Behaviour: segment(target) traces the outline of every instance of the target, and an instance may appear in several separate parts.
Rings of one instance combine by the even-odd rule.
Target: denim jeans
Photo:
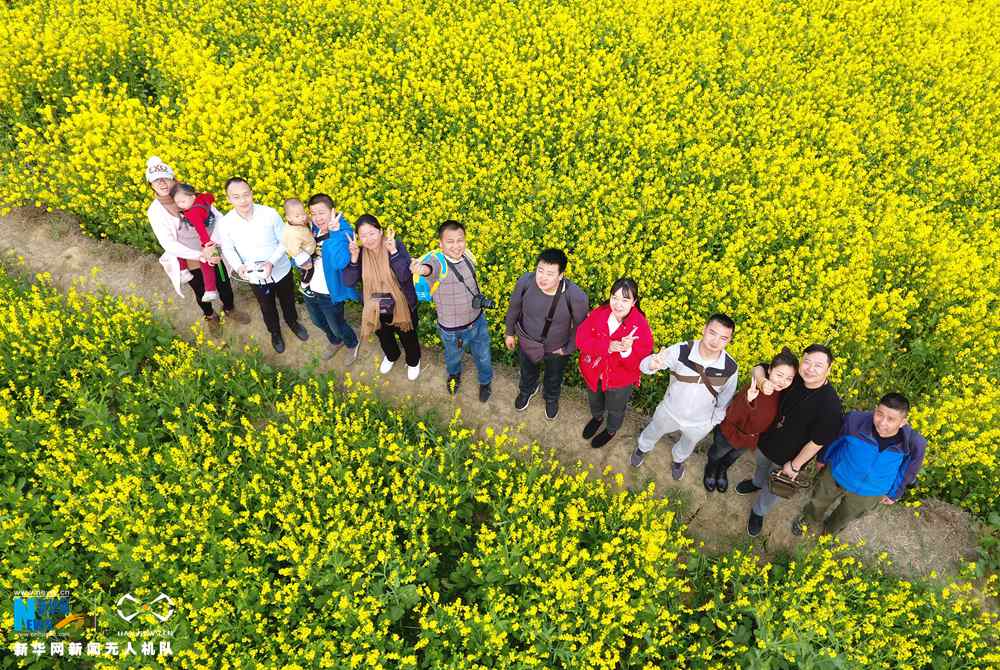
[[[471,324],[463,329],[450,331],[442,329],[439,324],[438,330],[443,344],[446,368],[449,375],[460,375],[462,368],[462,357],[464,349],[468,348],[476,365],[479,385],[483,385],[491,383],[493,376],[489,333],[485,313],[481,313],[479,317]]]
[[[356,333],[347,322],[344,315],[344,302],[332,302],[329,295],[317,293],[312,296],[305,296],[304,301],[311,320],[317,327],[323,331],[332,345],[344,344],[352,349],[358,345],[358,339]]]

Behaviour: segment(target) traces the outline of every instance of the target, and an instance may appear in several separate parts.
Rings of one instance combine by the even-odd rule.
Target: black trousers
[[[381,327],[374,332],[387,359],[394,362],[401,356],[400,343],[405,353],[406,364],[411,367],[415,366],[419,363],[421,356],[421,350],[417,332],[418,317],[416,308],[410,308],[412,327],[411,331],[402,331],[398,327],[390,325],[386,322],[392,320],[391,314],[383,317]]]
[[[541,362],[541,367],[544,371],[543,384],[543,400],[559,400],[563,378],[570,356],[547,353]],[[519,391],[525,395],[530,395],[538,385],[540,373],[539,364],[531,361],[519,347],[520,377]]]
[[[713,430],[713,441],[708,451],[707,456],[709,462],[714,463],[718,463],[725,459],[727,460],[727,467],[739,459],[742,454],[747,449],[738,449],[732,446],[731,444],[721,432],[721,428],[718,424]]]
[[[298,316],[295,303],[295,290],[292,272],[288,272],[282,279],[275,283],[270,283],[261,285],[257,284],[250,285],[258,302],[266,328],[272,334],[280,334],[280,326],[277,307],[277,303],[280,303],[282,314],[286,323],[290,326],[298,323]]]
[[[202,297],[205,291],[203,274],[200,270],[191,270],[192,278],[188,283],[194,293],[199,306],[206,317],[211,317],[214,313],[213,307],[211,302],[203,302]],[[225,281],[221,280],[217,282],[217,289],[222,302],[224,311],[231,311],[234,307],[234,297],[232,288],[232,284],[227,275]],[[226,274],[224,268],[222,273]]]
[[[590,411],[593,418],[602,420],[606,412],[607,418],[605,429],[609,433],[615,434],[622,426],[629,401],[634,387],[630,385],[625,387],[609,389],[599,387],[598,391],[592,391],[588,388],[588,396]]]

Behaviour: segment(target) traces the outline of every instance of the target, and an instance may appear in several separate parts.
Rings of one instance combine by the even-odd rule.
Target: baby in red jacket
[[[205,290],[200,302],[211,302],[220,298],[217,289],[215,265],[219,256],[217,247],[210,237],[210,229],[214,223],[214,216],[212,208],[215,199],[211,193],[198,193],[194,187],[185,183],[177,183],[171,190],[171,195],[181,214],[181,229],[178,234],[184,235],[186,227],[189,236],[193,231],[202,247],[203,262],[188,261],[189,269],[202,272]]]

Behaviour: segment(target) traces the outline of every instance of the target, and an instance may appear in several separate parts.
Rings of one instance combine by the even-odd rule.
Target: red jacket
[[[210,241],[210,234],[207,228],[206,223],[211,212],[211,207],[214,202],[214,196],[210,193],[200,193],[195,198],[195,205],[189,209],[182,213],[184,219],[194,227],[203,246]]]
[[[773,423],[778,412],[781,392],[775,391],[769,396],[760,392],[752,404],[747,401],[747,385],[737,391],[726,411],[726,415],[720,426],[723,435],[734,448],[756,449],[760,433],[767,431]]]
[[[633,308],[613,334],[608,332],[608,322],[611,311],[610,305],[603,305],[594,309],[578,327],[576,333],[576,344],[580,352],[578,363],[580,372],[591,391],[597,391],[599,379],[604,389],[622,388],[630,385],[639,386],[641,377],[640,362],[653,351],[653,337],[648,323],[641,310]],[[639,338],[634,341],[631,353],[626,359],[618,353],[608,354],[610,342],[621,339],[631,333]]]

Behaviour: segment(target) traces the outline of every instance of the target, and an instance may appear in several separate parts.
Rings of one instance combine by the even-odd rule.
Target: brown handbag
[[[806,479],[799,477],[793,480],[789,478],[780,469],[770,473],[768,481],[768,486],[771,493],[779,497],[786,499],[793,498],[799,490],[804,490],[810,488],[812,484],[813,476]],[[809,468],[812,475],[812,460],[807,465],[803,467],[803,471]]]

